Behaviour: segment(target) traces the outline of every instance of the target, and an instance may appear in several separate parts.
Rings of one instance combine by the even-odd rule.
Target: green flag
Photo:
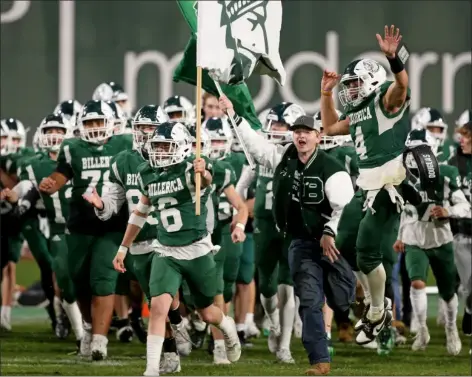
[[[183,58],[174,72],[173,79],[176,82],[182,81],[190,84],[196,86],[196,57],[197,45],[196,36],[197,26],[196,7],[197,1],[177,0],[180,9],[192,32],[191,37],[185,49]],[[246,84],[242,83],[237,85],[229,85],[221,84],[221,87],[226,96],[230,99],[233,104],[235,112],[240,116],[246,119],[254,129],[261,129],[261,124],[256,113],[250,92]],[[203,69],[202,76],[202,88],[206,91],[218,97],[218,92],[213,81],[209,76],[207,71]]]

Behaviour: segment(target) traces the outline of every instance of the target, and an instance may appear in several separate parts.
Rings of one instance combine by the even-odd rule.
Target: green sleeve
[[[147,182],[149,175],[149,170],[148,168],[149,166],[147,162],[143,162],[142,164],[138,166],[137,170],[138,176],[137,174],[138,188],[142,195],[148,197]]]
[[[74,175],[72,167],[72,146],[70,142],[71,139],[67,140],[67,138],[62,144],[58,155],[57,162],[56,172],[57,172],[63,175],[68,179],[72,179]]]

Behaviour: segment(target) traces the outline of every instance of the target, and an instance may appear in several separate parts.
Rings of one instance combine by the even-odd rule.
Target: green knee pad
[[[249,284],[253,280],[255,264],[254,263],[254,248],[253,233],[247,233],[245,242],[243,244],[243,251],[241,255],[239,269],[236,281],[243,284]]]

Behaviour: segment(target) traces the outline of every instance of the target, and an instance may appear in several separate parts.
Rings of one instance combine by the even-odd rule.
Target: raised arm
[[[390,28],[386,24],[384,32],[384,36],[383,40],[380,34],[375,34],[380,47],[380,48],[385,55],[390,65],[392,73],[394,74],[394,82],[391,84],[383,98],[383,103],[386,110],[390,113],[395,113],[401,109],[407,98],[408,84],[408,75],[403,64],[406,60],[401,56],[397,56],[397,51],[402,37],[399,28],[395,28],[392,24]],[[408,52],[405,47],[404,53],[408,56]]]
[[[221,96],[219,100],[220,108],[226,113],[234,118],[240,135],[244,142],[249,152],[259,164],[267,167],[273,169],[277,166],[281,159],[285,150],[285,147],[271,143],[261,135],[254,130],[245,119],[240,117],[234,112],[232,103],[227,97]]]
[[[321,119],[323,127],[324,133],[329,136],[345,135],[349,134],[349,118],[338,122],[338,115],[336,110],[332,91],[337,84],[340,77],[337,73],[325,70],[323,73],[321,84],[321,106],[320,110],[321,114]]]

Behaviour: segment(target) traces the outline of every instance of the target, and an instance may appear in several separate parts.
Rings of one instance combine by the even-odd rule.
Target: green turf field
[[[142,375],[145,368],[145,346],[135,341],[130,344],[119,344],[112,336],[108,351],[109,359],[101,362],[92,362],[67,354],[74,351],[74,343],[72,337],[65,341],[57,340],[43,318],[36,323],[15,324],[13,332],[1,335],[1,375],[8,375]],[[462,375],[471,375],[471,364],[468,352],[470,339],[463,338],[463,349],[460,355],[454,358],[446,353],[444,332],[432,320],[429,324],[431,333],[431,342],[426,352],[411,352],[411,338],[409,344],[396,349],[389,357],[379,357],[375,351],[364,349],[353,344],[346,345],[335,343],[336,354],[333,361],[331,375]],[[239,362],[229,366],[212,366],[212,358],[203,350],[194,350],[190,356],[182,359],[182,375],[302,375],[308,366],[307,359],[300,340],[294,338],[292,349],[296,364],[291,366],[277,364],[274,357],[268,352],[265,338],[256,339],[254,348],[244,350]]]

